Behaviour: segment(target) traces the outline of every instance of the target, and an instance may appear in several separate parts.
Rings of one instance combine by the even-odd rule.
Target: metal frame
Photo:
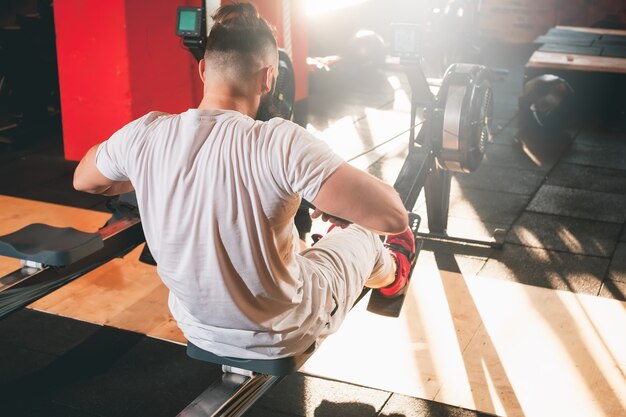
[[[437,120],[443,123],[442,142],[451,148],[458,147],[459,131],[457,122],[463,115],[462,107],[453,115],[445,114],[446,107],[429,91],[424,91],[424,84],[428,85],[419,63],[403,65],[412,91],[411,98],[411,113],[409,141],[409,152],[394,185],[408,211],[412,211],[423,188],[426,202],[429,233],[418,233],[421,239],[465,245],[495,248],[500,248],[503,244],[503,231],[499,229],[494,230],[494,238],[490,240],[481,240],[447,235],[447,226],[450,198],[451,172],[439,163],[434,127]],[[423,109],[425,120],[419,133],[415,136],[416,117],[418,108]],[[451,95],[456,98],[455,90],[446,95],[445,100]],[[463,104],[462,96],[459,103]]]

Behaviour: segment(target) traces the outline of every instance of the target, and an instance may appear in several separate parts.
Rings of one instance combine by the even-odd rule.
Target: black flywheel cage
[[[433,124],[434,150],[439,166],[450,171],[467,173],[475,171],[482,161],[486,143],[485,134],[489,135],[489,125],[491,120],[492,102],[491,85],[487,68],[481,65],[465,64],[453,64],[448,68],[437,97],[437,101],[433,117]]]

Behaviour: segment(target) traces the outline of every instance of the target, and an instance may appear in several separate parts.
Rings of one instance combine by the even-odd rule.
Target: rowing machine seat
[[[43,265],[58,266],[67,266],[103,248],[104,244],[100,234],[83,232],[70,227],[62,228],[51,226],[45,224],[35,223],[27,226],[15,232],[0,237],[0,255],[38,263]]]
[[[312,346],[302,354],[297,356],[274,359],[243,359],[219,356],[200,348],[189,342],[187,344],[187,355],[191,358],[224,366],[250,371],[255,373],[278,376],[285,376],[297,372],[300,367],[304,364],[313,353],[316,347]]]

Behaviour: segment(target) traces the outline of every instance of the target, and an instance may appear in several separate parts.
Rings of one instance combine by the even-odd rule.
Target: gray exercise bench
[[[70,227],[61,228],[38,223],[27,226],[15,232],[0,237],[0,255],[15,258],[21,261],[22,266],[41,269],[45,266],[54,266],[58,267],[72,264],[103,248],[104,244],[102,236],[98,233],[86,233]]]

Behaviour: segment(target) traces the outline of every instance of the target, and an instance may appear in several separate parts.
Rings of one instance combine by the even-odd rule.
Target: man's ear
[[[274,77],[275,76],[274,72],[275,70],[273,66],[269,65],[268,66],[263,68],[262,71],[262,93],[264,94],[269,92],[273,89]]]
[[[198,68],[199,74],[201,79],[204,84],[205,80],[205,61],[206,60],[202,59],[199,61]]]

